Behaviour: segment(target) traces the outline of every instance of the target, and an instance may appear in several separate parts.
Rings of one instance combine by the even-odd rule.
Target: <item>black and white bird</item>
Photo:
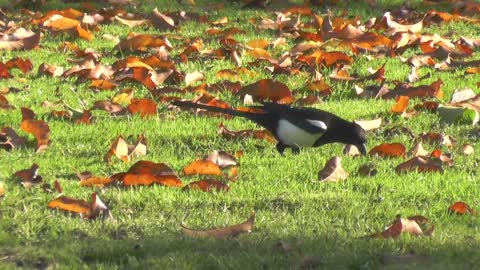
[[[317,147],[331,143],[339,143],[355,145],[364,156],[367,150],[365,145],[367,141],[366,135],[364,129],[356,123],[345,120],[334,114],[314,108],[300,108],[282,104],[264,102],[262,106],[252,106],[262,110],[258,113],[241,111],[211,106],[187,101],[174,101],[170,104],[181,107],[204,109],[208,111],[222,113],[234,116],[238,116],[246,118],[265,128],[273,134],[278,141],[276,148],[281,155],[286,148],[291,148],[294,153],[298,152],[300,147]]]

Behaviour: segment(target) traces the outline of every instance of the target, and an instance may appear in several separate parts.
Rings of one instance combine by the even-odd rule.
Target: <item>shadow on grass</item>
[[[480,261],[475,241],[435,244],[432,239],[423,237],[413,238],[407,236],[397,240],[365,239],[358,239],[339,236],[334,232],[316,235],[310,238],[299,235],[279,238],[259,228],[249,235],[243,235],[238,238],[221,240],[211,239],[198,239],[186,238],[180,234],[170,233],[166,235],[139,239],[106,240],[85,237],[81,239],[60,239],[56,241],[35,246],[18,247],[16,251],[3,247],[1,253],[4,257],[3,262],[13,267],[17,266],[59,269],[89,268],[106,269],[401,269],[475,269]]]

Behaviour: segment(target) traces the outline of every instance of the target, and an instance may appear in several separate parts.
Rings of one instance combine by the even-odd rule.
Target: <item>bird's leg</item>
[[[280,142],[279,141],[276,145],[276,148],[278,152],[282,155],[284,155],[284,151],[287,147],[286,145]]]
[[[298,147],[292,147],[291,150],[292,148],[292,153],[296,155],[300,153],[300,148]]]

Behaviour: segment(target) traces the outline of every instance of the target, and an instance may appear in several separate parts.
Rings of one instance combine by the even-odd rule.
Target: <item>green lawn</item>
[[[415,135],[429,131],[440,132],[454,137],[457,141],[453,148],[438,146],[455,160],[453,167],[444,166],[445,173],[408,173],[398,176],[393,169],[408,158],[352,157],[343,154],[343,145],[335,144],[303,150],[297,156],[287,150],[285,156],[280,156],[272,143],[255,139],[227,140],[216,134],[221,121],[231,130],[258,128],[247,120],[216,117],[195,117],[190,113],[169,111],[164,103],[158,104],[158,116],[149,118],[135,116],[113,117],[103,111],[94,111],[95,122],[89,125],[81,125],[49,117],[50,108],[42,106],[43,101],[62,101],[76,109],[88,108],[97,100],[112,99],[120,89],[135,87],[135,98],[152,97],[147,88],[135,82],[122,83],[113,91],[94,92],[89,86],[90,82],[77,82],[75,77],[53,78],[37,75],[38,66],[43,63],[72,68],[74,54],[57,48],[64,41],[75,42],[81,49],[92,48],[102,55],[101,62],[108,65],[128,55],[111,51],[117,42],[104,39],[101,35],[110,34],[125,39],[129,32],[163,34],[154,28],[141,26],[132,28],[115,22],[101,27],[91,42],[67,34],[53,35],[46,32],[37,49],[26,51],[0,51],[2,63],[18,56],[32,61],[34,69],[26,74],[12,69],[13,78],[0,80],[0,88],[15,87],[21,91],[4,95],[16,110],[0,110],[0,127],[11,126],[24,137],[28,134],[20,130],[21,107],[31,108],[51,128],[51,143],[47,150],[36,154],[34,136],[28,135],[29,147],[7,151],[0,149],[0,181],[5,185],[5,194],[0,200],[0,268],[84,269],[294,269],[303,265],[306,257],[315,256],[320,262],[311,264],[319,269],[480,269],[480,225],[478,216],[449,214],[448,208],[453,202],[462,201],[477,209],[480,202],[478,126],[442,124],[436,114],[423,112],[409,120],[389,113],[394,100],[359,99],[352,84],[331,81],[328,77],[334,68],[322,68],[321,72],[333,90],[333,94],[314,106],[337,114],[349,120],[367,120],[384,116],[384,122],[379,129],[369,132],[368,149],[385,142],[401,142],[409,149],[416,143],[407,134],[386,137],[383,131],[396,126],[408,127]],[[114,187],[99,188],[81,187],[75,175],[76,171],[89,171],[98,176],[106,176],[125,171],[139,159],[164,162],[180,173],[187,164],[214,151],[212,150],[243,151],[238,180],[228,183],[231,191],[210,193],[157,186],[128,188]],[[211,21],[227,16],[230,20],[226,27],[239,27],[247,32],[233,36],[240,43],[262,38],[272,41],[279,37],[275,31],[256,31],[248,18],[276,18],[272,11],[260,9],[241,9],[241,2],[224,1],[225,9],[212,10],[213,2],[197,0],[196,7],[174,1],[158,0],[126,9],[148,15],[155,6],[161,12],[185,10],[203,13],[202,9],[208,7],[207,18]],[[12,174],[28,167],[37,162],[44,182],[51,183],[58,179],[66,196],[88,200],[95,191],[109,207],[115,220],[86,220],[59,210],[48,209],[47,205],[57,194],[44,192],[40,185],[26,190]],[[416,237],[405,234],[396,239],[371,239],[364,236],[380,232],[394,220],[397,213],[403,216],[424,215],[435,225],[434,235]],[[480,75],[466,75],[464,67],[448,72],[437,71],[432,67],[422,67],[419,74],[431,76],[413,85],[425,85],[443,79],[443,102],[449,102],[455,90],[468,87],[479,93]],[[406,81],[411,67],[394,57],[376,58],[372,60],[363,54],[355,55],[344,49],[354,59],[351,72],[367,76],[367,68],[377,69],[384,64],[387,83],[393,89],[393,80]],[[148,154],[127,164],[117,159],[108,165],[103,158],[113,140],[119,135],[135,137],[143,133],[148,140]],[[180,223],[191,228],[203,229],[227,226],[245,221],[254,210],[256,214],[255,229],[250,233],[222,240],[188,238],[181,234]],[[349,16],[360,15],[363,22],[396,7],[389,1],[379,1],[374,8],[362,3],[339,4],[313,8],[318,15],[325,16],[328,8],[335,16],[347,9]],[[264,78],[273,78],[286,84],[298,98],[309,91],[305,86],[312,74],[273,75],[261,65],[250,68],[258,73],[254,76],[241,75],[244,86]],[[204,35],[210,24],[187,22],[171,35],[173,50],[169,53],[176,58],[185,48],[185,42],[172,36],[204,39],[205,48],[219,48],[218,40]],[[480,24],[459,21],[425,27],[421,33],[443,35],[454,41],[463,36],[479,38]],[[231,60],[202,60],[176,63],[177,69],[185,73],[203,71],[208,85],[220,81],[215,75],[219,70],[235,68]],[[342,157],[342,164],[349,175],[347,180],[336,183],[320,183],[317,175],[327,160],[336,155]],[[375,177],[358,177],[357,168],[368,162],[374,163],[379,171]],[[80,5],[48,1],[41,12],[72,6],[81,9]],[[269,50],[276,58],[296,44],[294,38],[288,38],[286,46]],[[242,101],[229,93],[213,94],[235,106],[242,106]],[[464,143],[472,144],[476,152],[468,157],[461,150]],[[421,13],[435,8],[409,0]],[[419,54],[420,48],[406,50],[403,57]],[[180,176],[184,183],[205,178]],[[410,262],[396,256],[416,254]],[[243,64],[254,60],[244,53]],[[290,248],[286,251],[278,246],[285,242]],[[477,50],[469,60],[480,59]],[[426,144],[425,148],[431,152],[436,147]],[[449,12],[448,4],[437,8]],[[420,99],[412,99],[411,104],[421,103]],[[195,94],[189,93],[182,98],[192,98]],[[149,51],[132,55],[149,55]]]

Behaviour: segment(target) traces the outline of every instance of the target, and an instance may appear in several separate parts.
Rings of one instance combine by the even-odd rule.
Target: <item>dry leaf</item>
[[[326,162],[325,166],[318,174],[318,178],[320,181],[333,182],[337,182],[340,180],[344,180],[347,178],[348,174],[343,168],[341,164],[341,158],[342,157],[334,156]]]
[[[462,202],[459,201],[452,204],[448,209],[450,211],[454,213],[463,215],[466,214],[475,215],[475,211],[468,205],[466,203]]]
[[[211,237],[219,239],[227,238],[231,237],[235,237],[243,233],[250,233],[254,229],[255,217],[255,213],[253,213],[248,220],[244,222],[239,224],[221,228],[213,229],[201,230],[197,230],[191,229],[181,226],[182,233],[189,237],[196,238],[200,238]]]

